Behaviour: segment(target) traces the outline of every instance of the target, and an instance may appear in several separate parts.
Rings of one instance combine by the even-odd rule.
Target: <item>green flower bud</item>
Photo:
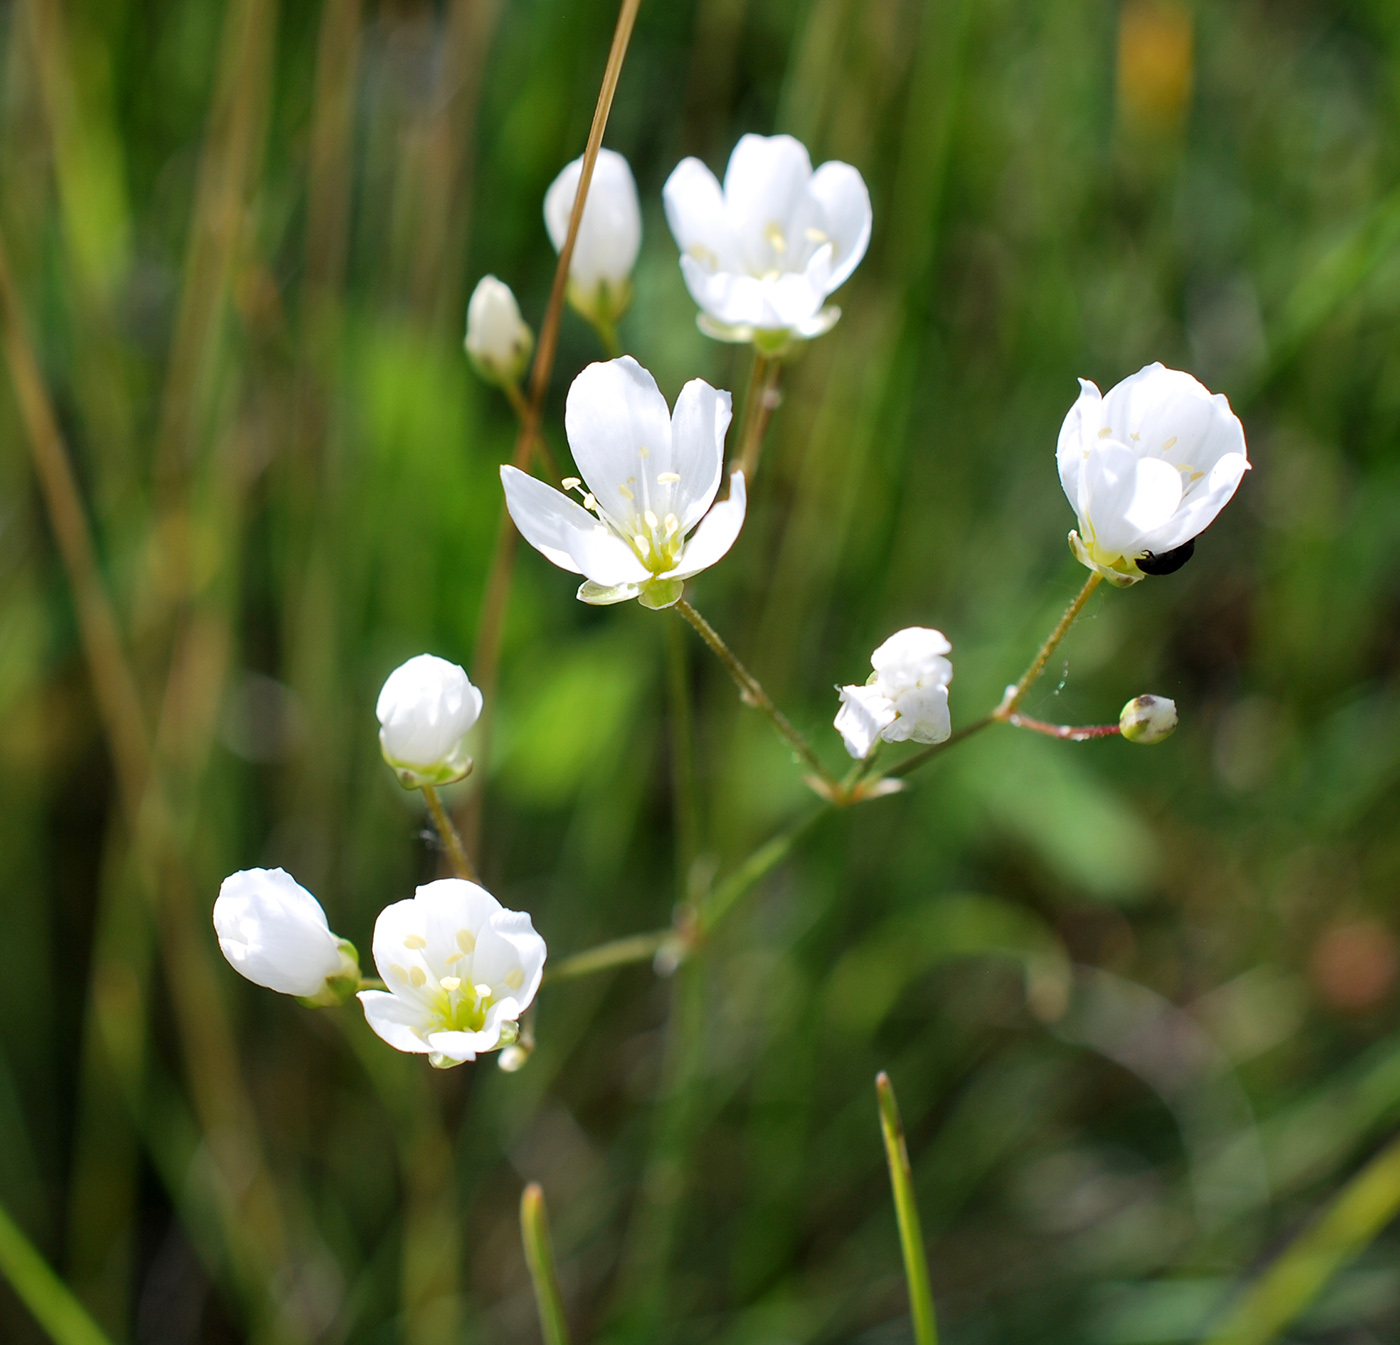
[[[1147,694],[1136,697],[1124,706],[1119,719],[1120,734],[1129,741],[1145,745],[1161,742],[1174,732],[1179,721],[1174,701],[1169,698]]]

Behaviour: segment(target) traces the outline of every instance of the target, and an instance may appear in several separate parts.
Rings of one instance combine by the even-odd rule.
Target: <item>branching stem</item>
[[[1070,604],[1026,671],[1019,681],[993,713],[992,718],[1004,722],[1010,721],[1032,686],[1042,673],[1051,656],[1072,626],[1090,597],[1102,581],[1102,576],[1097,571],[1091,572],[1080,591]]]
[[[778,387],[782,366],[781,360],[756,350],[747,392],[740,438],[739,466],[743,470],[746,482],[751,482],[756,474],[766,432],[773,413],[782,399]]]

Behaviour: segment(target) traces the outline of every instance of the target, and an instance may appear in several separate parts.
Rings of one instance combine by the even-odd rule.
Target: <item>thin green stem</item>
[[[533,1287],[545,1345],[568,1345],[569,1337],[565,1312],[557,1277],[554,1254],[542,1189],[539,1184],[531,1182],[522,1193],[520,1214],[522,1237],[526,1260]]]
[[[670,736],[677,887],[677,900],[687,899],[690,876],[699,847],[699,816],[695,769],[692,699],[689,662],[683,632],[673,623],[667,623],[665,629],[667,649],[668,687],[671,710],[671,732]]]
[[[107,1337],[64,1283],[54,1272],[6,1211],[0,1206],[0,1271],[42,1328],[56,1345],[111,1345]]]
[[[1339,1270],[1366,1249],[1400,1211],[1400,1137],[1395,1138],[1343,1187],[1318,1220],[1295,1239],[1232,1309],[1222,1324],[1209,1336],[1206,1345],[1264,1345],[1278,1338],[1307,1308]]]
[[[1010,716],[1005,721],[1012,727],[1025,729],[1064,741],[1085,741],[1121,734],[1119,724],[1103,725],[1075,726],[1054,724],[1017,713]]]
[[[713,889],[700,908],[697,920],[700,935],[709,935],[735,904],[785,859],[796,843],[831,807],[831,803],[824,803],[811,809],[775,835],[757,849],[725,880]]]
[[[778,388],[782,365],[780,358],[762,353],[756,349],[747,392],[739,442],[738,464],[743,471],[746,482],[751,482],[756,474],[767,429],[773,413],[781,399]]]
[[[625,965],[652,960],[659,951],[677,937],[675,929],[666,929],[629,936],[605,943],[567,958],[545,972],[544,981],[551,983],[588,975]]]
[[[615,323],[600,317],[595,317],[590,320],[608,360],[617,359],[622,353]]]
[[[908,775],[934,757],[939,755],[993,724],[999,722],[996,714],[990,714],[959,730],[942,742],[934,744],[906,759],[885,773],[889,778],[901,778]]]
[[[443,806],[434,786],[424,785],[422,791],[442,843],[456,877],[475,882],[477,878],[458,831]]]
[[[876,1087],[881,1123],[895,1205],[909,1298],[915,1345],[937,1345],[937,1330],[934,1304],[930,1287],[924,1242],[912,1182],[912,1177],[905,1138],[893,1088],[888,1075],[882,1071],[876,1078]]]
[[[1019,681],[993,713],[992,717],[1003,722],[1009,721],[1019,707],[1031,687],[1042,673],[1050,657],[1073,625],[1090,597],[1102,581],[1102,574],[1091,572],[1077,596],[1071,603]]]
[[[742,699],[765,714],[797,753],[804,759],[821,781],[833,790],[839,788],[839,783],[802,736],[774,704],[757,680],[748,671],[709,624],[686,599],[681,598],[675,605],[677,611],[697,632],[725,667],[738,687]]]

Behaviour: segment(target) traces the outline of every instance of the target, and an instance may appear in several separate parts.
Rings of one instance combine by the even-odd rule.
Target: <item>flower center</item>
[[[679,561],[684,541],[679,516],[669,507],[681,479],[678,472],[666,471],[653,474],[647,470],[649,451],[644,446],[639,451],[641,471],[616,486],[616,493],[630,509],[623,517],[615,517],[601,506],[592,491],[585,491],[579,478],[567,478],[562,483],[565,489],[579,492],[585,508],[625,541],[652,574],[660,575],[674,568]],[[635,487],[642,493],[639,501]]]

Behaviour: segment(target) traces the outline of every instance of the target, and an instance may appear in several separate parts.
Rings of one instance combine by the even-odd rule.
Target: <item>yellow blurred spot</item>
[[[504,981],[505,985],[512,990],[518,989],[522,986],[524,978],[521,968],[514,968],[505,976]]]
[[[1117,92],[1119,119],[1126,130],[1158,136],[1172,135],[1182,124],[1192,88],[1194,61],[1194,39],[1192,13],[1181,0],[1126,0],[1121,9],[1117,58]]]
[[[422,968],[418,966],[413,966],[409,971],[409,980],[413,986],[421,988],[426,982],[426,974]]]
[[[426,941],[422,936],[415,934],[410,934],[403,939],[403,946],[412,950],[420,950],[426,948]]]
[[[456,932],[456,942],[463,953],[471,953],[477,944],[474,934],[469,930],[464,928]]]

